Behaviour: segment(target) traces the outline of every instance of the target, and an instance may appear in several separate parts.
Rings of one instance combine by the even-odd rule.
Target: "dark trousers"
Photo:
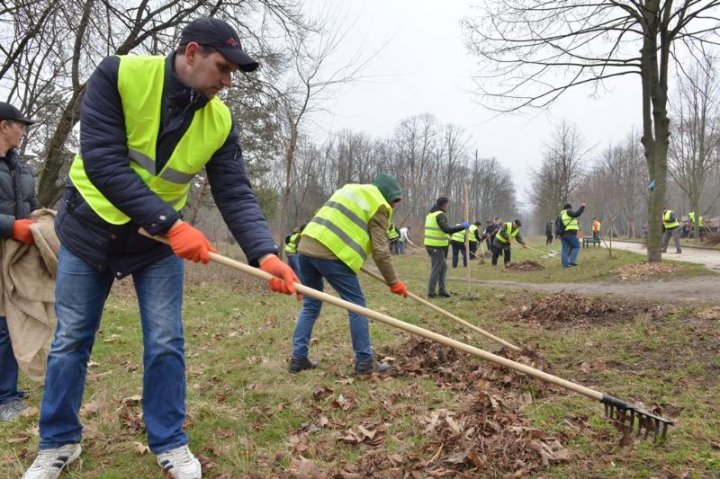
[[[445,282],[447,271],[446,256],[447,258],[448,248],[438,248],[428,247],[426,248],[431,260],[431,272],[428,287],[428,295],[433,297],[436,293],[436,286],[438,289],[438,294],[447,294]]]
[[[469,244],[470,252],[469,259],[471,260],[476,258],[477,257],[476,253],[478,246],[478,241],[472,242],[472,240]]]
[[[509,265],[511,258],[511,248],[510,243],[501,243],[497,241],[493,241],[493,248],[492,265],[496,266],[499,257],[502,251],[504,257],[504,265]]]
[[[550,245],[552,243],[553,239],[553,234],[551,233],[546,233],[546,246]]]
[[[463,266],[467,268],[467,255],[465,249],[465,244],[453,241],[451,242],[452,248],[452,268],[456,268],[458,264],[458,259],[459,253],[462,253],[463,262]]]

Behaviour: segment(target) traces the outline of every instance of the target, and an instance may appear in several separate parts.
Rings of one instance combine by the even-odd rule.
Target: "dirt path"
[[[530,291],[542,291],[555,292],[563,290],[584,294],[626,297],[638,299],[650,299],[660,302],[717,303],[720,293],[720,277],[715,275],[662,281],[652,280],[642,282],[622,281],[609,281],[586,283],[528,283],[492,280],[493,281],[473,280],[473,284],[486,284],[506,288]],[[692,262],[705,265],[709,269],[716,272],[720,271],[720,251],[685,248],[682,254],[669,253],[663,256],[664,260]],[[613,242],[613,248],[635,252],[641,255],[645,255],[645,248],[637,243]]]

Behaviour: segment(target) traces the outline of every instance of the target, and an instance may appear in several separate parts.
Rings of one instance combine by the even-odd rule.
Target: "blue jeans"
[[[87,370],[87,364],[99,326],[104,305],[114,279],[112,271],[99,271],[61,246],[56,283],[56,301],[57,329],[48,359],[45,385],[40,417],[40,449],[56,448],[66,444],[81,442],[82,428],[78,415],[82,400]],[[143,357],[144,369],[142,405],[150,450],[156,454],[187,444],[187,438],[182,429],[185,413],[185,373],[183,332],[181,320],[184,268],[181,258],[171,255],[133,274],[143,334]]]
[[[464,243],[451,242],[452,250],[452,268],[456,268],[458,265],[459,254],[462,253],[463,265],[465,267],[467,267],[467,257]]]
[[[299,254],[287,254],[288,263],[291,268],[300,279]]]
[[[562,263],[562,267],[569,267],[570,264],[576,264],[578,255],[580,250],[580,244],[576,235],[565,234],[561,235],[562,251],[561,255]]]
[[[341,261],[337,260],[313,258],[299,253],[301,277],[303,285],[323,292],[323,279],[327,280],[330,285],[337,291],[341,298],[364,308],[366,304],[357,275],[346,265]],[[293,359],[301,359],[308,357],[308,346],[311,339],[313,327],[321,311],[322,301],[311,298],[306,295],[303,300],[303,306],[299,316],[293,336]],[[369,323],[367,317],[353,312],[348,312],[350,331],[352,343],[355,354],[356,363],[371,361],[373,356],[369,336]]]
[[[23,397],[23,393],[17,389],[18,383],[18,366],[13,351],[5,316],[0,316],[0,404],[4,404]]]

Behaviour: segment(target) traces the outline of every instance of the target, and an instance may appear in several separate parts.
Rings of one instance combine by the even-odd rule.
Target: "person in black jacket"
[[[22,115],[18,109],[8,103],[0,102],[0,237],[6,240],[10,239],[29,244],[33,244],[33,237],[30,231],[31,221],[28,217],[32,211],[40,207],[35,192],[33,174],[24,162],[20,160],[16,149],[21,145],[27,126],[34,123]],[[4,305],[0,297],[0,352],[0,421],[16,419],[23,408],[23,392],[18,390],[18,364],[14,355],[4,310]]]
[[[114,280],[132,275],[139,303],[144,345],[143,414],[150,449],[165,474],[177,479],[199,479],[202,474],[199,460],[190,452],[184,430],[186,385],[182,321],[183,259],[207,263],[214,248],[202,232],[182,220],[180,214],[195,175],[204,168],[216,203],[249,263],[273,275],[270,284],[271,290],[293,295],[296,274],[276,256],[279,252],[249,182],[236,128],[229,109],[216,95],[230,85],[235,71],[252,72],[259,65],[242,50],[237,31],[224,20],[200,17],[183,28],[178,49],[167,57],[147,56],[112,56],[104,59],[89,79],[82,103],[80,123],[80,150],[71,167],[67,187],[55,222],[61,243],[56,292],[57,331],[49,355],[40,419],[40,453],[22,478],[27,479],[56,477],[60,470],[79,457],[82,428],[78,414],[81,405],[87,365],[107,295]],[[169,246],[138,234],[139,227],[154,235],[167,235]]]

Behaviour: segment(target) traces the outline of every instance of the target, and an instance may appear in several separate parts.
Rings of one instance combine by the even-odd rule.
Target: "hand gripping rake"
[[[605,414],[632,430],[637,423],[638,435],[644,427],[646,438],[652,430],[657,438],[666,438],[668,425],[673,425],[673,421],[648,412],[631,403],[619,399],[609,395],[544,372],[531,367],[491,353],[394,318],[368,308],[363,307],[295,282],[295,289],[300,293],[362,315],[410,333],[504,366],[578,393],[601,402],[605,405]],[[270,273],[213,252],[209,253],[211,260],[241,271],[266,281],[274,277]],[[151,236],[156,240],[168,244],[164,237]]]
[[[408,297],[420,303],[458,323],[463,325],[477,332],[494,341],[515,351],[522,351],[521,348],[500,338],[495,336],[488,332],[443,309],[432,303],[408,291]],[[387,284],[382,276],[363,267],[360,270],[384,284]]]

